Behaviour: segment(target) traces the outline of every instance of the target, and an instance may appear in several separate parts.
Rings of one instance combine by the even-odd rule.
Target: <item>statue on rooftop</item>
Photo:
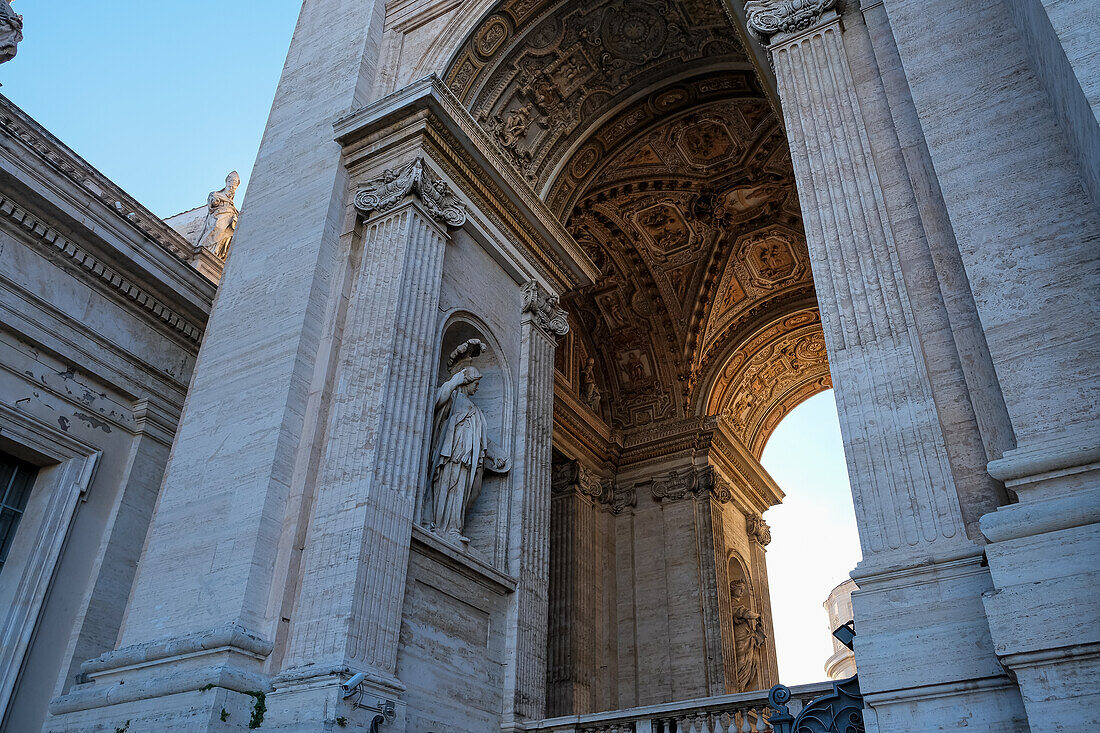
[[[218,191],[211,192],[208,197],[208,208],[202,232],[198,240],[200,244],[220,258],[225,259],[238,222],[239,211],[234,202],[235,193],[241,182],[237,172],[233,171],[226,177],[226,186]]]
[[[16,56],[18,43],[24,39],[22,33],[23,23],[22,16],[17,14],[11,9],[10,0],[0,0],[0,64],[8,61]]]

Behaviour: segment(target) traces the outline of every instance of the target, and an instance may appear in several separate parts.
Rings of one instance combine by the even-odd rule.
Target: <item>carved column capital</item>
[[[767,44],[775,34],[790,34],[810,28],[818,22],[826,12],[837,6],[837,0],[747,0],[745,3],[746,19],[749,30]]]
[[[548,294],[537,282],[532,280],[525,283],[522,287],[523,304],[521,309],[525,313],[530,313],[535,324],[545,332],[557,337],[564,337],[569,331],[567,312],[559,306],[559,300],[557,296]]]
[[[715,471],[712,465],[693,469],[674,470],[665,475],[653,480],[651,490],[654,500],[659,501],[679,500],[689,496],[699,499],[709,498],[720,503],[731,502],[733,497],[731,485]]]
[[[443,180],[424,164],[423,159],[419,157],[402,167],[384,170],[381,175],[363,185],[357,192],[354,199],[355,208],[366,214],[377,211],[383,213],[398,206],[408,196],[417,195],[430,216],[436,221],[453,228],[461,227],[466,221],[466,207]]]
[[[758,515],[750,515],[746,517],[746,529],[750,540],[754,540],[762,546],[766,547],[771,541],[771,536],[770,527],[762,517]]]

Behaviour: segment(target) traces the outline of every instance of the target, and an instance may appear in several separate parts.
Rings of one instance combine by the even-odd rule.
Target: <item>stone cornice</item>
[[[526,182],[506,162],[486,133],[435,76],[428,76],[337,120],[334,124],[337,142],[343,145],[348,166],[354,168],[375,157],[383,150],[392,150],[395,156],[402,143],[397,140],[402,127],[415,128],[428,135],[443,154],[442,159],[433,161],[444,167],[479,211],[503,225],[501,229],[517,239],[525,252],[556,287],[567,288],[591,283],[599,274],[597,268]]]
[[[555,374],[554,424],[554,445],[570,444],[590,454],[599,463],[616,464],[622,449],[618,437],[607,424],[579,401],[562,379],[561,375]]]
[[[34,244],[51,254],[54,258],[61,257],[93,284],[133,303],[149,316],[166,325],[196,347],[200,344],[203,334],[203,326],[188,319],[166,304],[146,288],[139,285],[129,277],[98,257],[87,248],[77,244],[6,196],[0,194],[0,217],[21,229]]]
[[[119,219],[138,231],[143,238],[150,240],[186,264],[194,256],[194,248],[188,241],[55,137],[7,98],[0,94],[0,126],[6,134],[21,141],[52,168],[65,176],[115,212]]]
[[[766,42],[770,41],[774,36],[794,34],[814,26],[826,13],[837,5],[838,0],[748,0],[745,2],[746,22],[751,32]]]

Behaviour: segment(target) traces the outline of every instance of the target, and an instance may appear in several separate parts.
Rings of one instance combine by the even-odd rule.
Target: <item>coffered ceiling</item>
[[[564,295],[574,325],[572,339],[559,350],[560,383],[583,393],[588,358],[600,399],[593,409],[616,430],[630,430],[692,414],[725,414],[757,455],[777,421],[798,402],[828,386],[828,373],[787,143],[779,118],[764,93],[720,0],[588,0],[565,2],[507,0],[488,15],[459,51],[445,80],[535,189],[539,192],[602,271],[597,283]]]

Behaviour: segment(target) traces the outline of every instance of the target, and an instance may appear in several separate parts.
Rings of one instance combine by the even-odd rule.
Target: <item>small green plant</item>
[[[247,691],[246,694],[254,698],[254,702],[248,728],[255,729],[259,728],[262,724],[266,710],[265,693],[261,691]]]
[[[336,717],[335,721],[339,727],[343,728],[348,726],[348,718],[340,716],[342,717]]]
[[[125,733],[128,731],[131,721],[127,720],[123,726],[115,728],[115,733]]]
[[[223,707],[221,710],[220,716],[220,720],[223,722],[227,721],[229,714],[225,708]]]

